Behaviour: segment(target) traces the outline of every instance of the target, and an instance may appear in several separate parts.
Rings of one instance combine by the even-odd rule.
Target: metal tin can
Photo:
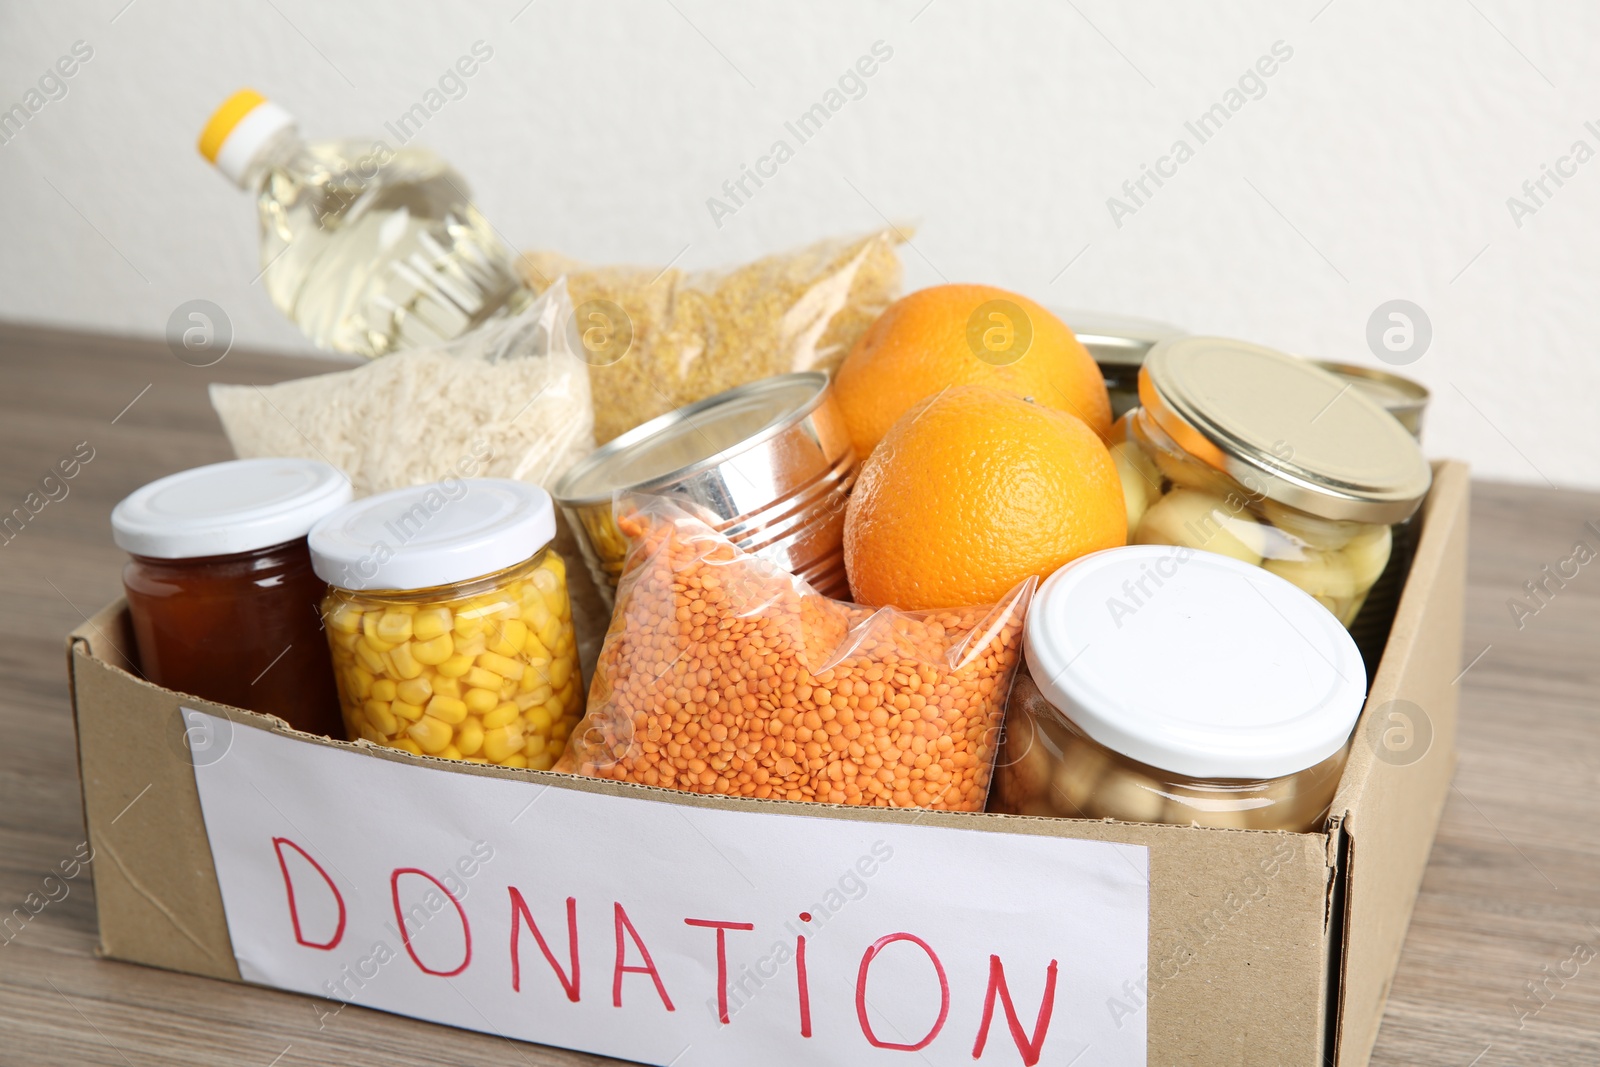
[[[1325,361],[1313,361],[1320,367],[1349,383],[1357,390],[1376,402],[1404,425],[1413,436],[1420,439],[1423,413],[1431,397],[1430,391],[1422,384],[1394,373],[1360,365]]]
[[[1097,363],[1107,387],[1114,420],[1138,405],[1138,374],[1147,353],[1158,342],[1186,334],[1181,328],[1157,321],[1099,312],[1058,308],[1055,313],[1066,323]]]
[[[583,554],[602,596],[611,604],[626,556],[627,541],[614,523],[613,502],[618,493],[637,492],[680,498],[715,516],[714,527],[743,549],[787,569],[830,598],[850,599],[842,548],[845,503],[857,473],[856,456],[823,372],[804,372],[773,377],[743,385],[660,416],[616,438],[575,465],[558,483],[553,494],[578,537]]]

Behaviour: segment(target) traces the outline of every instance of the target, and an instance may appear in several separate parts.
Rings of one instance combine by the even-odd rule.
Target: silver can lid
[[[581,507],[609,501],[617,490],[661,490],[716,465],[735,454],[773,436],[811,411],[822,401],[829,379],[823,372],[800,372],[758,380],[669,412],[620,435],[573,466],[559,481],[552,494],[563,507]]]
[[[1361,365],[1318,360],[1316,364],[1338,377],[1351,382],[1357,390],[1375,401],[1403,424],[1416,437],[1420,437],[1422,416],[1431,396],[1430,391],[1420,383],[1395,373]]]
[[[1137,370],[1153,346],[1163,340],[1184,336],[1188,332],[1176,326],[1158,321],[1109,313],[1072,309],[1055,309],[1055,314],[1065,322],[1099,365],[1105,367],[1125,367]]]
[[[1189,453],[1265,497],[1327,519],[1391,524],[1405,520],[1415,511],[1431,486],[1431,470],[1416,440],[1400,422],[1352,384],[1303,359],[1248,342],[1212,337],[1182,337],[1159,342],[1147,356],[1139,378],[1140,403],[1155,423]]]

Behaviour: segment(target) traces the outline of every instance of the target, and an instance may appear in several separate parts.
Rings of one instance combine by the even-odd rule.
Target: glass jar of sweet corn
[[[1309,361],[1248,343],[1207,337],[1180,337],[1159,342],[1148,353],[1139,374],[1140,405],[1115,425],[1111,448],[1124,484],[1130,544],[1165,544],[1219,553],[1267,569],[1307,591],[1349,627],[1391,559],[1392,526],[1412,516],[1431,486],[1431,469],[1410,431],[1368,396]]]
[[[433,485],[405,488],[355,501],[314,527],[309,540],[316,573],[331,585],[322,608],[349,736],[420,754],[521,768],[550,769],[582,714],[584,702],[563,558],[548,546],[556,533],[552,499],[536,485],[504,479],[456,479]]]
[[[325,589],[312,570],[305,536],[314,523],[351,499],[351,483],[340,470],[320,461],[290,458],[260,458],[214,464],[173,474],[140,488],[115,506],[111,519],[114,541],[132,555],[122,574],[140,670],[153,683],[230,706],[276,715],[298,730],[342,737],[332,671],[317,612]]]
[[[1015,814],[1308,832],[1322,825],[1335,794],[1349,743],[1365,699],[1366,674],[1354,641],[1341,625],[1302,590],[1254,565],[1186,547],[1130,546],[1087,555],[1058,570],[1039,588],[1024,626],[1027,673],[1018,677],[1010,700],[989,810]]]

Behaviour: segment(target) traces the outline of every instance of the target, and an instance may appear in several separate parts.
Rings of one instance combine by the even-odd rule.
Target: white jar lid
[[[130,553],[151,558],[186,559],[242,553],[303,538],[317,521],[352,498],[351,484],[343,472],[321,460],[278,457],[229,461],[186,470],[151,482],[128,496],[114,508],[111,518],[114,543]]]
[[[1151,767],[1194,778],[1269,779],[1300,772],[1337,753],[1347,741],[1364,704],[1367,678],[1356,644],[1332,613],[1291,583],[1256,566],[1209,552],[1154,545],[1109,549],[1082,557],[1055,572],[1036,593],[1025,623],[1024,648],[1031,675],[1044,697],[1088,737],[1112,750]]]
[[[458,479],[433,484],[402,488],[358,500],[327,516],[310,531],[309,540],[314,572],[332,585],[349,590],[416,590],[469,581],[526,561],[556,536],[554,510],[550,495],[537,485],[508,479]]]

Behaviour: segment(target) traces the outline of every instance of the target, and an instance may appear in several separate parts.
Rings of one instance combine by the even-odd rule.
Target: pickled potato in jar
[[[1315,364],[1257,346],[1211,338],[1184,338],[1155,345],[1140,372],[1141,404],[1114,425],[1111,450],[1123,482],[1130,544],[1179,546],[1221,554],[1270,571],[1306,591],[1349,628],[1389,563],[1393,544],[1392,526],[1413,514],[1431,485],[1431,472],[1414,438],[1392,415]]]
[[[560,754],[585,705],[563,558],[548,546],[555,527],[549,497],[536,487],[509,480],[464,480],[455,500],[436,487],[407,488],[356,502],[313,529],[310,540],[318,574],[331,583],[323,608],[343,715],[350,737],[419,754],[520,768],[549,769]],[[415,529],[413,535],[396,548],[396,532]]]
[[[997,761],[990,811],[1034,816],[1160,823],[1242,829],[1305,831],[1319,827],[1329,810],[1347,754],[1347,747],[1303,771],[1265,780],[1186,777],[1138,763],[1087,737],[1045,699],[1030,676],[1019,674],[1012,691],[1001,749]]]
[[[1038,591],[1023,630],[1027,672],[1019,672],[1009,699],[988,810],[1009,814],[1303,832],[1320,827],[1333,800],[1365,694],[1366,674],[1353,638],[1306,593],[1253,564],[1180,546],[1131,546],[1088,555],[1059,569]],[[1159,650],[1164,669],[1150,670],[1152,650]]]

